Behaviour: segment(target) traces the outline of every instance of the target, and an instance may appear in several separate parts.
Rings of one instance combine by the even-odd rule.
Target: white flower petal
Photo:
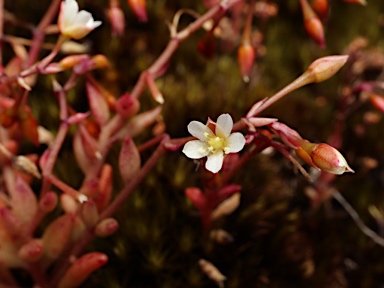
[[[63,13],[64,21],[65,25],[71,25],[71,24],[75,18],[79,10],[79,7],[77,1],[73,0],[66,0],[64,4],[64,9]]]
[[[93,18],[91,13],[87,11],[83,10],[81,10],[76,16],[74,20],[74,22],[76,25],[77,26],[83,26],[83,27],[87,25],[87,24],[90,20],[93,21]]]
[[[187,127],[190,134],[195,137],[202,141],[207,141],[207,135],[204,134],[207,133],[208,133],[209,138],[214,136],[214,134],[209,127],[200,122],[196,121],[193,121],[189,123],[188,127]]]
[[[212,173],[216,173],[222,168],[224,157],[222,150],[208,156],[207,161],[205,166],[207,170],[211,171]]]
[[[182,151],[186,156],[192,159],[199,159],[204,157],[208,155],[209,153],[209,151],[206,143],[199,140],[194,140],[187,142],[184,146],[184,147]]]
[[[230,134],[232,130],[233,126],[233,121],[230,115],[228,114],[223,114],[219,116],[216,123],[216,127],[215,131],[217,136],[224,138],[228,137]]]
[[[92,29],[96,28],[102,24],[102,21],[95,21],[92,19],[87,23],[87,27],[91,28]]]
[[[240,151],[242,150],[244,146],[246,141],[244,136],[241,133],[237,132],[230,135],[227,140],[227,147],[225,148],[225,152],[226,154],[239,152]]]

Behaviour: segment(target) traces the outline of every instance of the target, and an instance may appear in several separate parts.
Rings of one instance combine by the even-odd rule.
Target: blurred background
[[[306,194],[309,184],[282,155],[276,152],[256,155],[231,182],[242,186],[240,207],[232,214],[213,223],[213,228],[226,229],[235,240],[228,244],[216,243],[202,227],[198,212],[184,195],[184,188],[199,187],[201,179],[195,163],[179,152],[168,152],[116,215],[120,223],[120,229],[113,237],[95,240],[88,249],[107,252],[110,262],[93,274],[83,287],[217,287],[201,271],[197,260],[204,258],[214,263],[227,278],[224,287],[384,287],[384,249],[364,235],[341,206],[330,197],[315,206]],[[276,117],[313,142],[327,142],[336,129],[341,129],[340,150],[356,173],[337,177],[332,184],[357,211],[361,218],[371,229],[384,236],[384,115],[367,100],[367,95],[355,89],[361,82],[378,83],[384,81],[384,1],[369,0],[366,6],[349,4],[340,0],[329,0],[329,17],[324,21],[326,48],[322,49],[308,36],[304,28],[299,0],[265,2],[277,12],[266,18],[254,16],[252,39],[258,53],[249,82],[245,84],[239,72],[236,53],[240,43],[246,8],[237,15],[229,13],[219,26],[221,34],[207,41],[203,28],[184,41],[171,59],[168,69],[156,82],[165,99],[162,116],[167,131],[173,138],[188,136],[186,127],[191,120],[205,121],[227,112],[238,121],[256,101],[272,95],[296,78],[318,57],[336,54],[350,54],[350,60],[342,70],[326,82],[307,86],[294,92],[263,112],[263,116]],[[124,0],[119,2],[126,16],[125,35],[113,38],[107,14],[108,1],[79,1],[80,7],[91,12],[103,25],[81,41],[92,54],[103,53],[112,63],[111,68],[95,72],[96,79],[117,97],[132,89],[140,74],[156,60],[170,40],[167,24],[179,9],[190,9],[202,15],[208,9],[202,1],[147,0],[148,23],[139,22]],[[51,76],[41,76],[29,99],[34,114],[42,125],[55,132],[58,127],[58,108],[52,92]],[[31,23],[38,23],[51,1],[5,0],[6,9],[19,19]],[[65,182],[77,188],[83,178],[72,153],[71,138],[66,141],[54,173]],[[80,112],[88,110],[84,85],[80,81],[69,97],[71,105]],[[147,90],[141,97],[141,112],[157,105]],[[29,30],[6,26],[6,34],[30,38]],[[116,166],[120,147],[114,147],[107,161]],[[195,18],[187,14],[180,19],[180,28],[185,27]],[[150,138],[153,134],[150,130],[134,139],[139,144]],[[114,185],[115,194],[123,186],[117,174]],[[23,153],[36,152],[36,148],[25,143]],[[337,126],[340,113],[345,116],[341,128]],[[10,47],[4,46],[6,58],[12,56]],[[384,89],[378,85],[374,92],[384,96]],[[20,272],[20,276],[27,284],[30,278]],[[70,75],[62,72],[57,79],[65,79]],[[144,161],[152,151],[146,151],[142,156]],[[45,40],[54,44],[56,35]]]

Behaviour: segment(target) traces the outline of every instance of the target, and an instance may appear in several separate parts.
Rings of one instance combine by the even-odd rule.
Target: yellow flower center
[[[213,153],[217,152],[219,150],[225,150],[226,144],[226,143],[225,139],[221,138],[217,136],[213,136],[215,137],[210,137],[207,142],[208,144],[208,149]]]

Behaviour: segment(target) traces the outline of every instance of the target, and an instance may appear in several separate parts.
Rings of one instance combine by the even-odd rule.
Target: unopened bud
[[[304,26],[306,30],[309,35],[321,48],[325,48],[325,44],[324,31],[323,26],[320,20],[307,1],[308,0],[300,0],[303,16]]]
[[[85,60],[89,60],[89,56],[85,54],[81,54],[79,55],[71,55],[64,58],[57,64],[64,70],[72,68],[76,65]]]
[[[37,128],[38,134],[38,140],[40,144],[45,144],[49,146],[51,146],[52,145],[54,141],[54,137],[52,133],[53,132],[51,132],[43,127],[44,126],[38,126],[38,130]]]
[[[149,74],[147,74],[146,77],[146,81],[149,89],[154,100],[160,104],[162,104],[164,103],[164,99],[162,94],[158,88],[155,82],[153,77]]]
[[[116,37],[116,35],[121,37],[124,35],[125,25],[125,19],[124,14],[120,6],[118,1],[111,1],[108,13],[108,17],[112,27],[112,35]]]
[[[220,203],[216,209],[212,212],[211,217],[214,220],[230,214],[234,211],[236,210],[240,203],[241,194],[239,193],[235,193],[227,199]]]
[[[88,101],[92,115],[97,122],[100,126],[104,125],[109,119],[110,115],[110,113],[108,105],[103,95],[99,89],[90,83],[88,81],[86,84],[87,95],[88,97]]]
[[[241,44],[238,49],[238,51],[237,58],[241,76],[242,76],[244,82],[248,83],[250,79],[250,76],[255,59],[256,55],[255,50],[255,48],[248,42]]]
[[[15,216],[24,224],[30,223],[35,215],[38,206],[36,197],[29,185],[20,177],[17,177],[16,182],[15,189],[10,193],[12,210]]]
[[[110,63],[106,56],[101,54],[97,54],[91,58],[91,61],[93,65],[94,69],[104,69],[110,67]]]
[[[328,0],[314,0],[312,4],[314,9],[317,13],[322,19],[326,19],[328,17],[328,13],[329,7]]]
[[[43,241],[40,239],[32,239],[21,247],[18,252],[18,256],[22,259],[27,262],[34,262],[39,260],[43,254],[44,251],[43,246]]]
[[[201,211],[205,209],[206,207],[206,199],[204,195],[201,190],[201,189],[194,187],[190,187],[185,189],[185,194],[187,197],[197,209]]]
[[[140,103],[136,98],[132,97],[129,93],[125,93],[123,96],[118,99],[115,103],[115,108],[117,113],[124,118],[129,118],[136,114],[139,111],[140,107]]]
[[[335,55],[331,56],[328,56],[320,58],[316,60],[310,65],[305,73],[309,73],[309,76],[313,77],[313,82],[322,82],[332,77],[335,73],[339,71],[342,66],[346,63],[348,59],[348,55]]]
[[[71,195],[65,193],[60,195],[60,205],[63,210],[67,213],[76,213],[80,205],[79,204]]]
[[[140,22],[147,22],[148,18],[147,19],[146,4],[146,0],[128,0],[128,3],[130,7],[133,11]]]
[[[313,164],[318,168],[322,170],[333,174],[340,175],[346,172],[350,172],[355,173],[349,166],[347,162],[343,156],[338,150],[331,146],[325,143],[318,144],[306,142],[301,142],[301,148],[308,154],[311,159]]]
[[[79,287],[89,276],[92,272],[106,264],[108,262],[108,258],[105,254],[98,252],[91,252],[81,257],[74,262],[62,278],[59,283],[58,288],[72,288]]]
[[[119,158],[119,170],[122,177],[125,182],[131,181],[139,170],[141,165],[141,161],[139,152],[135,144],[130,136],[127,136],[123,142]]]
[[[70,125],[75,124],[77,124],[81,122],[87,118],[90,114],[89,112],[83,113],[78,112],[78,113],[75,114],[71,116],[67,119],[67,123]]]
[[[108,218],[104,219],[97,225],[95,230],[95,234],[100,237],[106,237],[111,235],[116,232],[117,228],[118,230],[119,225],[116,219],[112,218]]]

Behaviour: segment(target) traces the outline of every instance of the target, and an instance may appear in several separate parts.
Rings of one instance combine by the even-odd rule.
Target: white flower
[[[198,121],[193,121],[188,124],[188,132],[199,140],[193,140],[186,143],[183,149],[183,153],[188,157],[192,159],[199,159],[207,156],[206,169],[216,174],[222,167],[224,158],[224,154],[235,153],[243,149],[246,141],[243,135],[238,132],[231,134],[233,126],[233,120],[229,114],[223,114],[218,117],[215,127],[215,133],[209,127]]]
[[[92,14],[88,12],[83,10],[79,11],[78,3],[74,0],[66,0],[61,3],[61,6],[58,21],[58,25],[61,33],[64,35],[74,39],[79,39],[85,36],[95,28],[101,25],[102,21],[94,21]]]

